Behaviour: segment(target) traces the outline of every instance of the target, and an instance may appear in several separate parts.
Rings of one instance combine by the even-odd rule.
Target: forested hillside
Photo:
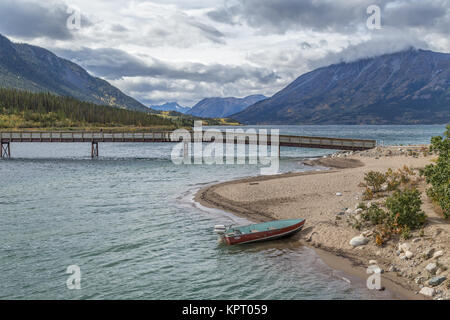
[[[77,100],[76,98],[58,96],[47,93],[35,93],[13,89],[0,89],[0,128],[46,128],[91,127],[95,126],[102,127],[132,126],[143,127],[162,127],[173,128],[180,125],[188,125],[191,123],[177,123],[161,116],[140,112],[106,106],[97,105],[92,103]]]

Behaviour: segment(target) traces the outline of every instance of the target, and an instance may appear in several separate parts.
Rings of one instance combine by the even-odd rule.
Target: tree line
[[[107,106],[98,105],[91,103],[81,101],[71,97],[66,97],[54,95],[47,92],[40,93],[36,93],[14,89],[0,88],[0,115],[19,115],[27,123],[39,124],[43,127],[68,126],[76,125],[113,126],[140,126],[144,127],[159,126],[175,127],[179,124],[161,116]]]

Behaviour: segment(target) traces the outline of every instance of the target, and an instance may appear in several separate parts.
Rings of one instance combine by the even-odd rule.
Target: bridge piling
[[[1,140],[0,158],[9,158],[11,157],[10,146],[10,141],[8,140]]]
[[[91,148],[91,157],[92,159],[97,158],[98,158],[99,154],[98,149],[98,142],[96,141],[92,141]]]
[[[184,158],[187,159],[189,156],[189,145],[187,141],[184,141],[184,146],[183,150],[184,154]]]

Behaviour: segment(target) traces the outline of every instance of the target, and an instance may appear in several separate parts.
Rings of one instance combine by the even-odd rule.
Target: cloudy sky
[[[46,1],[34,0],[0,0],[0,32],[15,42],[25,42],[41,46],[81,65],[94,75],[104,78],[125,92],[147,105],[176,100],[183,105],[191,106],[204,97],[221,96],[243,97],[252,94],[273,95],[301,74],[328,64],[393,52],[412,47],[450,53],[450,0],[218,0],[198,0],[194,1],[172,0],[75,0],[71,1],[57,0]],[[369,5],[377,5],[381,10],[381,29],[368,29],[367,24]],[[71,17],[72,9],[79,9],[81,13],[80,28],[67,28],[67,21],[76,22]]]

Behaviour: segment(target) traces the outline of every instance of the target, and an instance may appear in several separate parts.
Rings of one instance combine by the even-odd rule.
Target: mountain
[[[232,97],[224,98],[217,97],[211,98],[206,98],[197,103],[193,108],[186,113],[195,116],[213,118],[222,118],[227,117],[232,114],[239,112],[251,105],[266,98],[265,96],[261,95],[253,95],[243,98],[236,98]]]
[[[174,111],[179,112],[184,114],[185,113],[192,109],[188,107],[184,107],[180,105],[176,102],[167,102],[167,103],[160,105],[154,105],[150,106],[151,109],[161,111]]]
[[[317,69],[301,76],[285,88],[268,99],[257,103],[231,117],[245,124],[431,124],[450,123],[450,54],[422,50],[410,49],[400,52],[361,60],[349,63],[340,63]]]
[[[51,52],[43,48],[26,44],[20,44],[12,42],[4,36],[0,35],[0,87],[21,89],[36,92],[48,92],[62,96],[70,96],[86,102],[148,112],[152,111],[134,99],[126,95],[106,81],[89,75],[88,72],[76,64],[64,59],[58,57]]]

